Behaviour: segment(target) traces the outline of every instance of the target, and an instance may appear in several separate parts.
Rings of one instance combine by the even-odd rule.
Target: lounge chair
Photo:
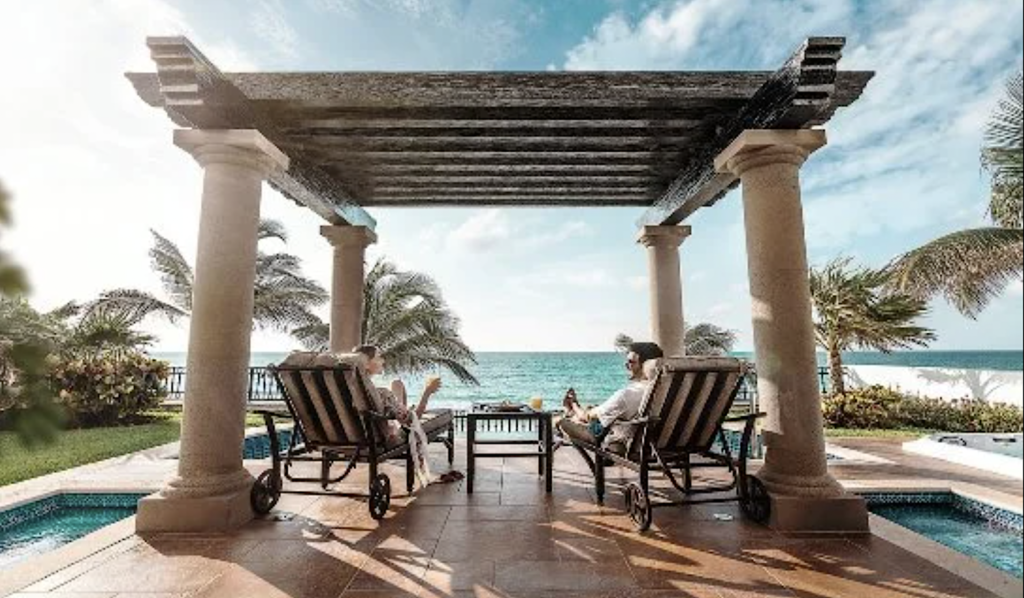
[[[767,493],[762,483],[747,472],[747,464],[756,420],[765,414],[759,413],[730,417],[729,413],[748,366],[739,359],[716,357],[664,358],[644,396],[637,418],[613,424],[631,426],[634,431],[625,455],[616,454],[603,447],[604,441],[612,426],[608,427],[594,445],[574,438],[570,439],[594,474],[597,499],[603,503],[605,491],[605,464],[620,465],[638,473],[638,481],[629,483],[624,490],[629,515],[638,531],[645,531],[651,526],[654,507],[733,501],[739,501],[745,515],[759,522],[767,521],[770,507]],[[683,494],[682,500],[652,500],[649,484],[650,471],[662,471],[674,488]],[[727,468],[732,478],[731,482],[693,486],[692,469],[710,466]],[[738,456],[734,458],[723,425],[730,422],[744,422]],[[737,496],[698,498],[694,495],[729,492],[735,490]],[[672,471],[677,468],[681,481]]]
[[[319,482],[323,491],[288,491],[293,493],[359,497],[368,496],[327,490],[330,485],[344,480],[361,461],[369,466],[368,508],[372,517],[379,520],[386,514],[391,498],[391,483],[389,477],[377,469],[380,464],[391,459],[405,459],[407,491],[411,492],[416,480],[408,443],[409,430],[402,426],[399,440],[388,443],[389,427],[399,426],[398,422],[384,415],[383,403],[364,369],[360,355],[333,356],[294,352],[282,365],[268,367],[277,381],[294,424],[287,448],[283,450],[276,431],[273,412],[258,411],[264,418],[271,445],[272,468],[265,471],[258,477],[251,490],[251,504],[257,513],[266,514],[274,507],[283,492],[283,478],[296,482]],[[449,465],[454,460],[454,424],[451,410],[431,410],[424,414],[421,424],[430,442],[441,442],[447,447]],[[320,462],[320,477],[299,477],[291,475],[291,466],[297,462]],[[338,477],[331,477],[331,467],[337,463],[344,463],[344,469]]]

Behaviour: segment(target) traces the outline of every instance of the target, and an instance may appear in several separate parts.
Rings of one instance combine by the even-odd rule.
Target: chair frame
[[[299,372],[312,374],[322,397],[326,388],[324,378],[353,368],[349,363],[334,366],[294,365],[269,366],[286,404],[293,426],[288,446],[283,450],[274,418],[281,416],[279,412],[260,410],[255,412],[263,417],[270,441],[271,467],[258,477],[251,490],[251,504],[257,513],[266,514],[273,508],[283,493],[358,498],[367,498],[369,511],[373,519],[382,519],[390,506],[391,490],[390,478],[378,469],[385,461],[402,458],[405,462],[407,492],[412,492],[415,484],[415,470],[408,444],[410,429],[402,423],[403,438],[401,442],[388,446],[380,425],[396,420],[373,410],[358,410],[355,405],[348,405],[354,411],[358,411],[362,442],[331,443],[309,443],[302,419],[296,412],[291,394],[281,378],[281,372]],[[329,490],[330,486],[346,479],[359,463],[367,463],[369,468],[369,487],[367,494]],[[445,426],[427,433],[429,443],[440,442],[446,446],[449,465],[454,462],[454,419]],[[312,462],[321,464],[319,477],[296,476],[291,473],[291,465],[298,462]],[[322,490],[283,489],[283,482],[286,478],[289,482],[319,482]],[[340,475],[331,477],[331,468],[338,463],[346,463]],[[366,397],[377,390],[363,387],[362,391]],[[307,386],[303,383],[298,391],[308,393]],[[356,383],[363,384],[361,375]],[[338,376],[335,381],[344,382]]]
[[[720,453],[713,450],[714,439],[709,449],[704,451],[658,450],[654,442],[659,422],[658,418],[643,413],[633,420],[618,420],[604,430],[594,444],[575,438],[568,439],[581,455],[594,476],[597,501],[603,505],[605,493],[605,467],[609,464],[619,465],[638,474],[638,480],[627,484],[624,490],[629,515],[638,531],[646,531],[652,523],[654,508],[713,503],[739,502],[744,514],[760,523],[766,522],[770,515],[770,503],[766,489],[757,477],[747,471],[757,419],[764,417],[766,413],[753,413],[739,416],[724,416],[718,424],[713,437],[721,443],[722,449]],[[604,441],[615,424],[632,426],[636,429],[625,456],[604,449]],[[652,472],[662,472],[673,487],[684,496],[678,500],[653,500],[650,491],[650,476]],[[730,483],[710,484],[693,487],[693,469],[725,466],[731,475]],[[738,455],[734,456],[725,435],[724,423],[744,423]],[[723,413],[729,414],[741,384],[737,384],[728,397]],[[700,498],[695,496],[735,491],[737,495]],[[678,469],[681,480],[673,473],[673,468]],[[703,461],[694,461],[692,457],[701,457]],[[634,449],[639,442],[639,452]]]

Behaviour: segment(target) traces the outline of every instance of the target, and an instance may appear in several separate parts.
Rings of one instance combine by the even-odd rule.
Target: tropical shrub
[[[952,400],[922,397],[907,394],[882,386],[876,385],[852,390],[825,398],[823,402],[823,414],[827,426],[838,428],[866,428],[883,429],[916,428],[961,433],[1019,433],[1024,431],[1024,412],[1018,407],[1009,404],[993,403],[968,398]]]
[[[52,371],[51,382],[57,394],[59,403],[66,408],[72,424],[82,427],[101,426],[130,423],[139,419],[143,412],[157,407],[166,395],[164,383],[168,373],[167,363],[150,357],[140,352],[121,352],[117,354],[103,353],[85,356],[57,358]]]

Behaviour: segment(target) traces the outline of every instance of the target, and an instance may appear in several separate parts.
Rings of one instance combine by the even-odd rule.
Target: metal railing
[[[281,401],[282,397],[275,379],[269,370],[263,367],[250,367],[248,373],[247,401]],[[478,430],[487,433],[516,434],[536,434],[536,420],[510,419],[480,420]],[[735,408],[743,412],[754,412],[758,410],[756,373],[749,373],[741,386],[735,401]],[[169,373],[166,382],[169,400],[183,400],[185,392],[185,368],[180,366],[169,367]],[[818,371],[819,386],[823,394],[827,394],[829,387],[829,372],[827,367],[820,367]],[[455,431],[465,432],[465,411],[455,410]]]

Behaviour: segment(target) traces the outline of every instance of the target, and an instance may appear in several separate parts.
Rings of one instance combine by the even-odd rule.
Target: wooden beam
[[[228,73],[229,80],[249,98],[256,101],[310,102],[358,107],[415,106],[526,106],[567,105],[648,106],[660,102],[666,105],[695,98],[712,100],[749,98],[772,73],[747,71],[641,72],[618,71],[594,72],[553,72],[346,72]]]
[[[485,194],[502,195],[612,195],[646,197],[652,200],[658,196],[645,186],[617,187],[607,187],[602,185],[584,186],[503,186],[463,186],[439,185],[441,186],[412,188],[408,187],[379,187],[374,189],[373,197],[390,197],[407,196],[412,197],[427,196],[440,197],[466,195],[481,195]]]
[[[366,201],[367,207],[486,207],[491,206],[510,207],[645,207],[650,205],[651,200],[647,198],[626,197],[611,195],[595,195],[582,197],[513,195],[504,196],[484,195],[466,195],[457,197],[422,197],[418,198],[398,197],[379,197]]]
[[[677,224],[701,207],[712,204],[738,183],[733,175],[715,172],[713,161],[716,156],[745,129],[782,129],[803,127],[820,121],[822,114],[835,109],[832,105],[838,62],[846,39],[837,37],[812,37],[807,40],[782,67],[770,76],[737,114],[725,125],[714,139],[695,152],[663,195],[640,219],[638,225]]]
[[[637,150],[623,151],[612,149],[605,151],[494,151],[490,150],[470,151],[370,151],[347,154],[305,147],[305,152],[313,158],[325,161],[343,168],[349,166],[407,165],[424,166],[445,164],[472,165],[526,165],[539,166],[562,165],[623,165],[640,166],[663,165],[682,161],[678,155],[655,150]]]
[[[186,127],[220,129],[257,129],[280,149],[281,136],[271,122],[261,116],[244,95],[197,49],[185,37],[150,37],[146,40],[157,69],[157,77],[163,108],[175,123]],[[323,172],[299,152],[286,151],[290,159],[289,170],[274,175],[268,182],[293,201],[306,206],[330,223],[358,225],[374,229],[377,222],[341,188],[334,179]],[[130,80],[138,86],[135,78],[129,76]]]
[[[513,136],[491,137],[459,137],[455,136],[435,137],[340,137],[293,135],[281,139],[282,149],[330,151],[341,153],[390,152],[471,152],[476,151],[535,152],[597,152],[648,151],[679,152],[685,150],[692,138],[675,136],[662,138],[641,136],[603,137],[578,136],[574,137],[519,137]]]
[[[679,119],[657,120],[648,118],[642,119],[567,119],[552,120],[536,119],[464,119],[442,118],[435,119],[361,118],[302,118],[299,114],[295,122],[279,128],[286,134],[315,133],[317,129],[333,131],[337,134],[365,134],[369,132],[380,135],[392,132],[403,135],[412,133],[435,134],[441,132],[454,135],[483,134],[473,132],[480,131],[490,135],[503,134],[519,135],[523,131],[581,131],[597,134],[604,131],[630,131],[616,134],[634,134],[665,130],[690,130],[705,124],[704,119]]]

